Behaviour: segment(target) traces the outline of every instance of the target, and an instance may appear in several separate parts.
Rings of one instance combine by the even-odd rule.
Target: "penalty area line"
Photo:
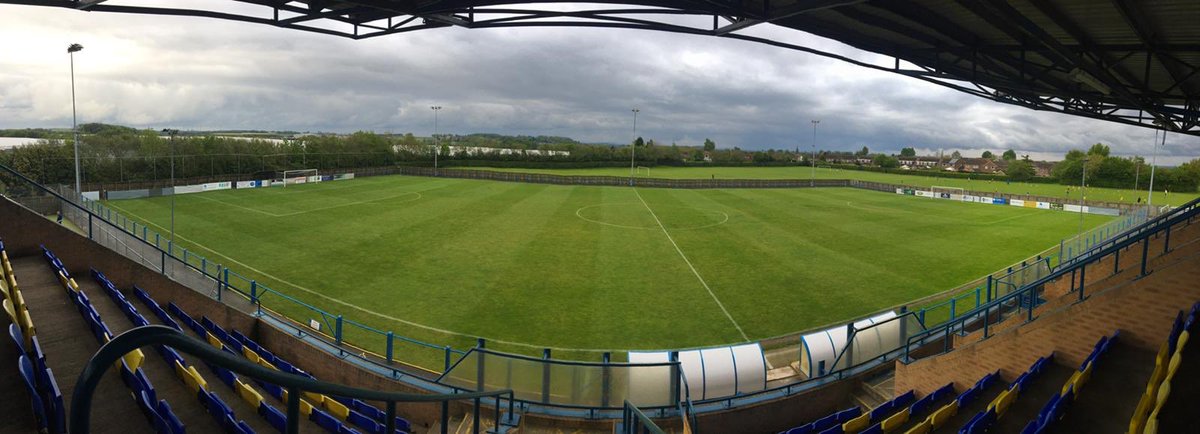
[[[724,314],[731,322],[745,341],[750,342],[749,338],[742,328],[738,323],[731,315],[690,261],[672,237],[656,214],[644,200],[636,188],[632,188],[641,202],[650,213],[664,234],[687,265],[693,274],[699,281]]]

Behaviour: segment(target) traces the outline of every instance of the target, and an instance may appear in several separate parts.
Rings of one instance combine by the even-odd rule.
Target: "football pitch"
[[[848,188],[690,190],[526,184],[456,179],[389,176],[258,189],[227,190],[176,196],[176,238],[178,245],[290,296],[368,326],[431,343],[466,349],[482,336],[490,348],[539,355],[542,348],[552,348],[556,357],[599,359],[599,350],[668,349],[741,342],[775,336],[841,321],[946,290],[1049,248],[1080,229],[1079,213],[934,200]],[[170,197],[109,201],[106,205],[166,235],[170,219]],[[440,369],[443,355],[438,349],[396,344],[396,358]],[[269,294],[262,305],[305,323],[317,314]],[[385,338],[347,326],[347,341],[382,354]],[[1105,222],[1107,217],[1086,215],[1082,223],[1089,228]]]

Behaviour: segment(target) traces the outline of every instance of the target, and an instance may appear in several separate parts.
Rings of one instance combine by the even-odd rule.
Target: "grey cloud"
[[[82,41],[88,48],[79,59],[80,119],[150,127],[283,129],[344,132],[367,130],[429,134],[434,127],[429,105],[444,106],[438,121],[443,132],[562,135],[593,142],[623,143],[633,138],[631,107],[639,107],[638,134],[659,141],[694,145],[712,137],[723,147],[762,148],[808,147],[812,141],[810,119],[821,119],[817,142],[821,148],[897,150],[905,145],[931,149],[1016,149],[1053,154],[1099,142],[1110,143],[1118,153],[1150,154],[1153,131],[993,103],[927,83],[795,51],[729,39],[628,30],[547,28],[472,30],[447,28],[359,41],[250,24],[195,18],[143,17],[4,5],[0,10],[0,40],[23,38]],[[63,126],[71,121],[65,59],[11,47],[0,50],[0,127]],[[831,51],[871,63],[887,65],[888,59],[818,37],[769,26],[750,28],[749,33]],[[1171,135],[1164,155],[1200,155],[1200,138]],[[186,0],[202,7],[212,3]],[[251,7],[231,3],[239,11]]]

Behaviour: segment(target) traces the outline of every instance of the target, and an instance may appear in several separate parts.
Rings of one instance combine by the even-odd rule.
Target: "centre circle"
[[[726,223],[729,219],[729,215],[721,211],[669,205],[653,206],[653,213],[641,202],[615,202],[580,207],[575,213],[580,219],[596,224],[627,229],[646,230],[658,230],[660,222],[666,230],[688,230],[708,228]]]

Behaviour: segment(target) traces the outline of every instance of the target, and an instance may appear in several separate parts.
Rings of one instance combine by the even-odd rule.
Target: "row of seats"
[[[386,413],[374,406],[358,400],[305,392],[301,401],[301,413],[330,432],[354,431],[348,426],[353,425],[370,434],[384,434],[386,430]],[[215,346],[230,348],[232,353],[239,353],[248,360],[267,368],[310,378],[315,379],[312,375],[270,352],[251,339],[236,331],[228,332],[205,316],[197,321],[173,303],[168,303],[168,308],[178,319],[199,336],[203,337]],[[255,380],[267,393],[282,403],[286,404],[287,392],[278,386],[259,380]],[[410,422],[400,417],[395,418],[396,433],[407,433],[411,428]]]
[[[1111,337],[1103,336],[1095,345],[1092,351],[1085,359],[1078,369],[1074,371],[1064,384],[1060,392],[1051,397],[1043,406],[1035,418],[1028,423],[1022,431],[1022,434],[1040,434],[1050,429],[1063,417],[1067,409],[1076,400],[1079,393],[1090,378],[1096,364],[1100,357],[1105,354],[1120,334],[1118,330]]]
[[[1171,398],[1172,382],[1177,376],[1183,363],[1183,354],[1191,335],[1200,333],[1200,326],[1195,319],[1200,311],[1200,303],[1195,303],[1185,319],[1182,311],[1177,315],[1167,339],[1160,348],[1155,361],[1155,367],[1133,415],[1129,427],[1129,434],[1157,434],[1160,413]],[[1188,415],[1195,420],[1197,415]]]
[[[63,397],[52,370],[46,365],[46,357],[38,340],[31,316],[18,285],[2,241],[0,241],[0,291],[4,295],[3,305],[9,322],[8,332],[18,352],[17,363],[18,372],[28,393],[36,427],[41,431],[56,434],[66,432]]]
[[[902,425],[908,421],[910,417],[923,415],[930,408],[931,403],[939,401],[953,392],[952,384],[948,384],[922,399],[916,399],[914,391],[908,391],[866,412],[856,406],[845,410],[838,411],[807,424],[789,429],[782,434],[878,434],[896,431]]]
[[[186,430],[184,425],[173,412],[168,402],[164,399],[158,399],[154,387],[141,368],[144,356],[141,350],[135,350],[126,354],[115,364],[125,385],[130,389],[132,397],[158,434],[184,434]],[[112,334],[87,296],[79,287],[61,261],[49,250],[42,246],[43,256],[58,276],[60,283],[87,323],[92,333],[101,345],[112,339]]]
[[[998,371],[988,374],[976,381],[970,388],[959,394],[950,402],[936,409],[926,418],[908,430],[905,434],[922,434],[932,432],[946,426],[951,418],[957,415],[959,411],[974,403],[978,402],[984,392],[1000,380],[1000,375]]]
[[[1052,354],[1035,361],[1027,371],[1023,373],[989,403],[987,407],[974,416],[959,430],[959,434],[974,434],[986,432],[1001,418],[1019,397],[1022,390],[1028,387],[1031,382],[1042,374],[1048,364],[1052,362],[1053,354]]]
[[[175,350],[167,346],[157,345],[156,350],[165,361],[174,368],[175,373],[207,410],[207,412],[226,432],[234,434],[254,434],[254,430],[243,420],[239,420],[231,408],[216,394],[208,391],[206,379]],[[113,300],[135,326],[143,326],[151,324],[125,297],[104,274],[92,268],[91,273],[93,278]]]

